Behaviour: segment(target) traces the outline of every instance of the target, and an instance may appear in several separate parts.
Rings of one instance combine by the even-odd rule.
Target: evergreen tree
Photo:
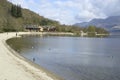
[[[22,16],[22,10],[21,6],[19,6],[20,10],[20,14],[19,12],[21,18]]]
[[[17,18],[22,17],[22,11],[20,6],[18,5],[12,5],[11,10],[11,14],[12,16]]]
[[[14,10],[15,12],[14,7],[15,9],[14,5],[12,5],[11,10],[11,15],[14,16],[15,16],[14,13],[15,13]]]
[[[18,4],[16,7],[17,7],[17,17],[22,17],[22,13],[21,8]]]

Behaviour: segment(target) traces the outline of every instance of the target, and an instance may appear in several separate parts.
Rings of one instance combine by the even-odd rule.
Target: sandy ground
[[[29,64],[30,63],[16,56],[8,49],[6,44],[5,41],[10,38],[15,37],[16,37],[16,33],[0,33],[0,80],[57,80],[59,79],[55,79],[47,74],[47,72],[45,72],[42,70],[37,68],[33,65]],[[17,33],[17,36],[21,34],[31,34],[28,32],[21,32]]]

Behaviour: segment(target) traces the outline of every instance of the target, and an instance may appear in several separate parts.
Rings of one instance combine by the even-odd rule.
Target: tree
[[[22,11],[20,6],[18,5],[12,5],[11,10],[11,14],[12,16],[17,18],[22,17]]]
[[[93,32],[94,34],[95,30],[95,26],[89,26],[87,31],[89,32]]]
[[[95,37],[96,35],[95,26],[89,26],[87,30],[88,36],[91,37]]]
[[[11,15],[14,17],[18,16],[17,15],[17,9],[15,5],[12,5],[11,10]]]
[[[11,19],[8,17],[6,22],[3,28],[1,29],[5,32],[12,32],[16,31],[15,27],[13,27],[13,25],[11,23]]]
[[[22,13],[21,6],[18,5],[16,6],[17,10],[17,17],[22,17]]]
[[[40,25],[44,26],[47,25],[48,25],[48,20],[44,19],[40,21]]]

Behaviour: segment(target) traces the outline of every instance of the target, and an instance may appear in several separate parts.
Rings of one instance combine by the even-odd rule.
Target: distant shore
[[[42,35],[43,34],[48,34],[45,32],[46,33],[38,32],[12,32],[8,33],[0,33],[0,47],[1,45],[0,50],[1,52],[0,53],[1,57],[0,55],[0,80],[63,80],[54,74],[52,73],[51,73],[43,68],[42,68],[28,60],[18,54],[6,44],[6,40],[7,40],[14,37],[19,37],[20,35],[29,34],[38,34]],[[72,33],[64,33],[67,34],[73,35]],[[58,33],[61,34],[65,34],[63,33]],[[51,34],[55,34],[57,33],[53,33]]]
[[[75,36],[75,33],[67,32],[26,32],[26,34],[30,35],[28,34],[33,35],[55,35],[58,36],[56,35],[60,36],[58,35],[65,36],[63,35],[70,36]],[[20,34],[21,36],[21,33]]]

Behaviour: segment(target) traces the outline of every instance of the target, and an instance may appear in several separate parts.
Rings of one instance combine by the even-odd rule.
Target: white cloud
[[[94,18],[104,18],[108,16],[113,16],[120,15],[120,5],[119,7],[120,0],[103,0],[105,1],[101,0],[8,0],[16,4],[21,4],[22,7],[31,9],[32,10],[40,14],[41,15],[51,19],[57,20],[64,24],[72,24],[78,22],[88,21]]]

